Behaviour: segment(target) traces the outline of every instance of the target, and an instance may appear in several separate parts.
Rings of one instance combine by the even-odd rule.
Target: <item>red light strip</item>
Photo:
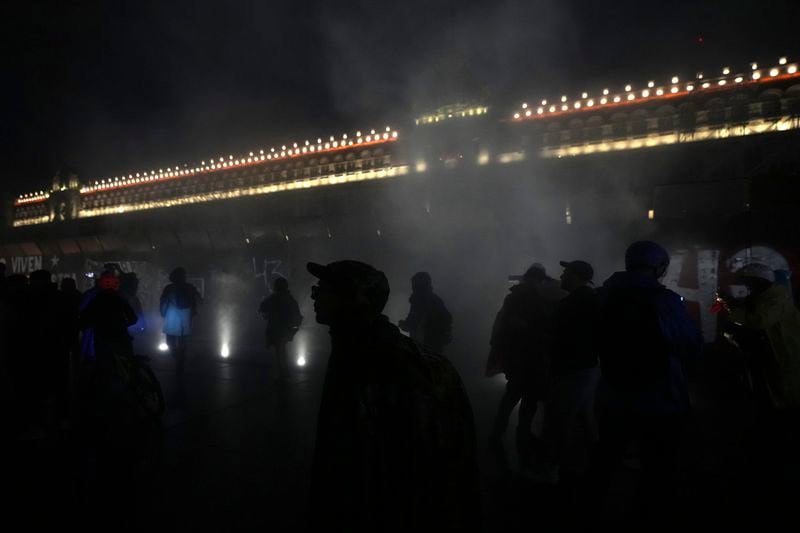
[[[674,93],[666,92],[662,95],[653,95],[645,97],[640,96],[632,100],[626,100],[615,103],[611,102],[604,104],[597,103],[593,106],[588,106],[581,101],[581,108],[564,111],[545,112],[541,114],[533,112],[530,117],[521,114],[519,118],[512,118],[511,121],[516,122],[547,119],[548,118],[616,108],[625,106],[625,107],[682,97],[700,92],[716,92],[725,91],[735,87],[800,78],[800,71],[793,74],[786,73],[775,76],[764,75],[758,79],[744,79],[740,82],[733,81],[737,76],[729,79],[725,78],[726,84],[721,86],[718,83],[721,78],[710,80],[701,80],[684,83],[695,87],[692,91],[684,90]],[[707,88],[701,88],[703,83],[712,84]],[[636,94],[631,91],[624,94]],[[649,91],[655,91],[651,87]],[[622,96],[618,94],[614,96]],[[605,97],[610,98],[610,95]]]
[[[365,141],[358,143],[355,142],[351,145],[333,147],[316,150],[312,152],[300,153],[269,158],[265,156],[262,162],[261,155],[252,157],[259,161],[244,162],[237,165],[232,163],[227,166],[213,169],[207,167],[198,172],[192,171],[182,175],[176,176],[156,176],[152,179],[138,183],[122,183],[118,185],[104,187],[92,190],[82,190],[81,194],[86,195],[157,183],[178,179],[192,177],[201,174],[209,174],[228,170],[238,168],[262,165],[276,161],[309,156],[321,153],[327,153],[351,149],[364,146],[370,146],[389,143],[398,140],[391,133],[387,139],[381,139],[377,141]]]

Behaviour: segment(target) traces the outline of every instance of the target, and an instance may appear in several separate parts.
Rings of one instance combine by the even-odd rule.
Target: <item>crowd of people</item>
[[[702,356],[703,340],[681,297],[661,284],[671,259],[656,242],[638,241],[626,249],[625,268],[595,288],[593,267],[584,260],[563,261],[560,282],[549,276],[542,265],[535,262],[509,291],[492,327],[486,376],[505,375],[507,381],[489,436],[489,449],[499,456],[505,454],[504,437],[513,410],[520,405],[514,439],[521,476],[537,484],[578,484],[583,506],[601,517],[610,482],[636,444],[640,476],[635,508],[643,516],[664,516],[679,489],[675,462],[691,408],[687,368]],[[459,374],[443,353],[452,340],[453,318],[425,271],[413,275],[409,315],[395,326],[382,314],[391,290],[384,273],[359,261],[339,261],[325,265],[308,263],[308,271],[319,281],[311,288],[317,322],[330,328],[331,347],[319,411],[311,484],[312,528],[348,531],[405,531],[434,528],[463,531],[480,529],[480,496],[473,411]],[[17,435],[24,441],[73,422],[87,388],[93,406],[113,395],[113,357],[133,355],[131,338],[145,327],[136,276],[108,265],[84,295],[69,278],[56,287],[47,271],[0,277],[0,342],[4,350],[0,377]],[[720,290],[716,310],[726,315],[725,335],[745,354],[757,414],[750,450],[755,457],[769,456],[768,473],[779,479],[786,464],[794,464],[800,427],[800,314],[768,266],[751,262],[736,274],[749,293],[739,300]],[[165,336],[179,376],[184,373],[187,342],[201,297],[181,267],[173,271],[159,301]],[[258,309],[266,322],[266,345],[276,353],[280,377],[288,378],[287,348],[304,320],[286,279],[280,279]],[[541,427],[533,430],[538,409],[544,409]]]

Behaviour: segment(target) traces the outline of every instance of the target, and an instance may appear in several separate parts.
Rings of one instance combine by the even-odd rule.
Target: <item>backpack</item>
[[[648,289],[638,289],[615,289],[606,293],[598,326],[598,339],[600,363],[604,378],[609,384],[618,389],[632,392],[646,390],[669,379],[669,344],[662,331],[657,305],[658,295],[664,288]]]

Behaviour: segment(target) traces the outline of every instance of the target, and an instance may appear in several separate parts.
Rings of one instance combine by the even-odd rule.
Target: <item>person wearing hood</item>
[[[259,308],[259,312],[266,322],[266,329],[265,333],[267,349],[274,348],[278,368],[281,379],[289,379],[289,369],[287,351],[287,344],[292,341],[300,326],[303,319],[297,302],[290,292],[288,282],[284,277],[279,277],[273,283],[273,293],[262,301]]]
[[[598,394],[599,439],[591,466],[593,480],[600,484],[590,497],[600,503],[614,471],[620,468],[630,441],[639,441],[641,469],[637,511],[648,517],[666,515],[673,499],[675,460],[690,407],[690,401],[686,371],[688,363],[699,354],[703,341],[697,326],[687,312],[681,296],[663,286],[660,281],[666,273],[670,259],[666,250],[655,242],[639,241],[629,245],[625,255],[625,271],[613,274],[598,291],[599,303],[599,318],[597,326],[597,346],[602,376]]]
[[[472,412],[463,384],[449,361],[406,336],[381,313],[389,297],[389,285],[384,273],[362,262],[347,260],[323,265],[309,262],[308,271],[320,281],[311,290],[317,322],[330,327],[331,348],[320,405],[311,483],[309,531],[391,532],[423,531],[474,531],[480,529],[480,507]]]
[[[416,341],[427,346],[435,353],[442,354],[446,345],[452,341],[452,316],[439,296],[434,293],[430,274],[426,272],[418,272],[411,278],[412,294],[409,299],[410,309],[407,317],[399,322],[400,329],[409,333],[410,337]]]
[[[486,373],[488,377],[504,372],[507,384],[496,415],[489,441],[490,447],[496,451],[502,450],[502,437],[507,427],[513,410],[519,402],[519,420],[516,432],[516,443],[521,469],[526,470],[532,466],[531,448],[535,439],[531,429],[538,402],[546,399],[549,386],[549,370],[554,338],[555,315],[558,303],[563,295],[556,281],[548,277],[543,266],[535,262],[526,272],[519,283],[512,287],[495,319],[490,342],[491,347]]]

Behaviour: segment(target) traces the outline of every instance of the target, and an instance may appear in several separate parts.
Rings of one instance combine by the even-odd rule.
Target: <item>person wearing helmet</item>
[[[188,340],[192,330],[192,323],[197,307],[201,300],[200,294],[195,287],[186,281],[186,272],[184,268],[178,267],[173,270],[169,276],[170,283],[164,289],[160,298],[160,312],[164,320],[163,332],[166,336],[166,343],[171,354],[176,360],[176,375],[180,378],[183,374],[186,357]]]
[[[620,467],[630,441],[638,441],[641,465],[637,511],[648,517],[665,516],[673,495],[675,458],[690,406],[686,368],[689,361],[699,354],[702,342],[698,327],[689,315],[680,296],[659,283],[669,267],[669,255],[663,247],[653,241],[638,241],[629,246],[625,255],[625,271],[613,274],[598,291],[599,309],[596,341],[602,375],[597,398],[599,438],[590,467],[590,479],[593,483],[592,497],[596,505],[602,505],[603,497],[614,472]]]
[[[480,528],[479,502],[472,411],[460,377],[448,361],[401,333],[382,313],[391,289],[384,274],[368,264],[347,260],[326,264],[308,263],[308,271],[319,280],[311,290],[317,322],[330,327],[331,349],[320,405],[311,484],[311,531],[471,531]]]
[[[441,298],[433,292],[432,280],[430,274],[426,272],[418,272],[411,278],[412,294],[409,299],[410,307],[408,316],[398,324],[402,330],[408,332],[411,338],[429,347],[434,353],[443,354],[444,347],[452,341],[452,317]]]
[[[759,368],[768,403],[771,408],[780,409],[788,408],[795,409],[800,408],[800,313],[794,305],[787,289],[783,286],[775,283],[775,273],[769,266],[758,263],[752,263],[743,267],[736,274],[736,278],[748,289],[748,296],[742,300],[727,299],[731,321],[748,329],[766,336],[767,343],[753,356],[757,359],[752,363]]]
[[[301,325],[303,318],[300,312],[298,303],[290,292],[288,282],[284,277],[279,277],[273,283],[273,293],[262,301],[259,308],[259,312],[266,322],[266,349],[274,348],[280,378],[284,380],[290,378],[287,350],[287,343],[291,342]]]

